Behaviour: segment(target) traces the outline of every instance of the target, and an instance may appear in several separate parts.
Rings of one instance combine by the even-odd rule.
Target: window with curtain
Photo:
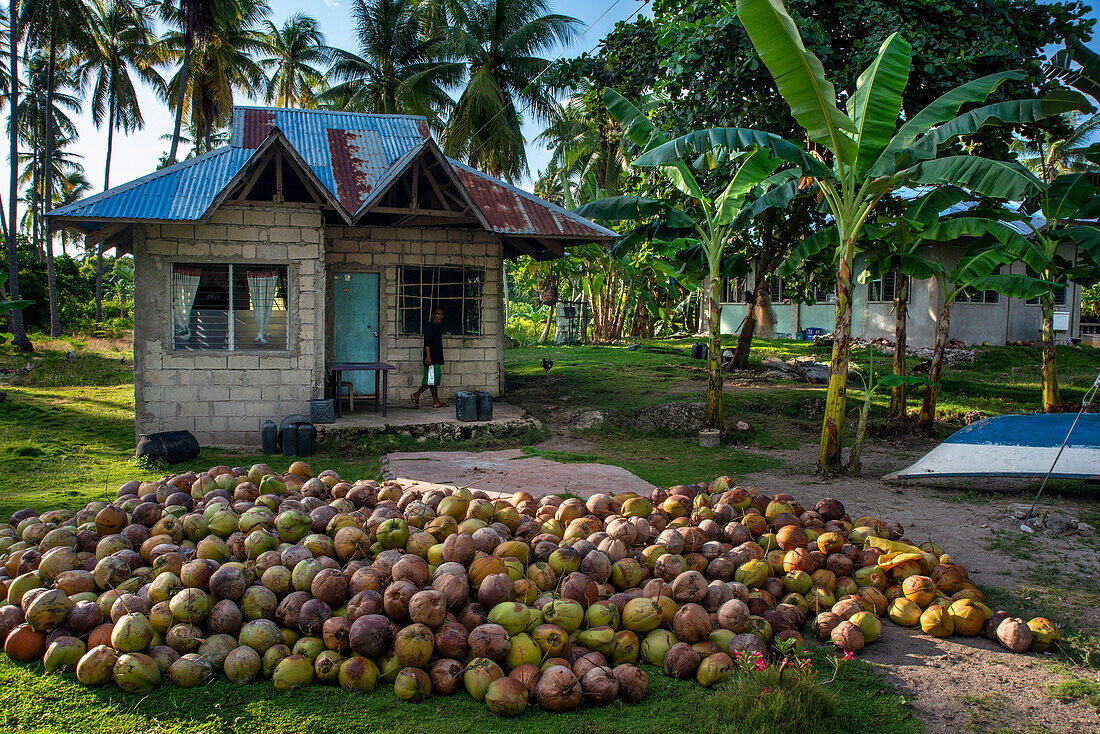
[[[400,269],[398,293],[398,331],[404,336],[421,334],[433,308],[438,305],[444,309],[442,328],[444,334],[456,336],[476,336],[481,334],[481,299],[485,273],[484,268],[468,266],[405,266]]]
[[[172,276],[173,349],[180,350],[277,351],[287,349],[288,278],[286,265],[213,264],[174,264]]]

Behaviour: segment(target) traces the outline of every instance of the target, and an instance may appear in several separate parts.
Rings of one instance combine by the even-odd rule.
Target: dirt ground
[[[809,506],[825,496],[840,499],[853,517],[864,513],[902,522],[909,539],[918,543],[933,539],[956,561],[966,566],[975,583],[1012,590],[1025,583],[1030,571],[1048,564],[1084,570],[1100,568],[1097,536],[1035,537],[1024,554],[990,549],[991,538],[1010,544],[1020,535],[1019,522],[1008,514],[1008,505],[1025,501],[1027,483],[998,480],[942,480],[938,483],[885,483],[879,477],[906,465],[928,450],[923,443],[899,441],[885,447],[868,447],[864,453],[862,477],[823,481],[808,472],[774,471],[749,474],[750,484],[767,493],[787,492]],[[875,665],[910,704],[930,734],[950,734],[967,731],[1100,733],[1100,717],[1089,703],[1080,699],[1062,702],[1047,696],[1046,688],[1064,678],[1067,667],[1075,676],[1096,678],[1096,672],[1077,667],[1061,653],[1012,654],[987,639],[952,637],[939,640],[886,622],[880,640],[864,649],[860,656]],[[508,460],[504,452],[488,452],[480,462],[477,455],[456,454],[453,466],[447,466],[447,451],[430,455],[391,455],[400,476],[432,480],[469,474],[472,466],[492,479],[493,489],[509,492],[509,463],[520,469],[523,460]],[[596,474],[590,464],[531,467],[596,491],[607,481],[609,491],[622,489],[622,484]],[[813,467],[817,445],[806,445],[796,450],[768,452],[789,467]],[[1094,633],[1100,630],[1100,598],[1073,610],[1080,627]],[[585,452],[590,448],[585,441],[558,432],[539,448]],[[1040,503],[1040,510],[1054,509],[1073,515],[1098,508],[1100,501]],[[432,477],[418,475],[430,468]]]
[[[850,514],[876,515],[902,522],[911,541],[934,540],[955,561],[965,565],[976,584],[1011,589],[1019,588],[1032,568],[1048,563],[1065,567],[1100,568],[1097,536],[1036,537],[1035,552],[1026,559],[988,547],[991,538],[999,536],[1009,540],[1021,534],[1018,521],[1008,515],[1008,505],[1025,501],[1024,482],[1000,480],[942,480],[938,483],[887,484],[878,478],[907,464],[923,452],[906,446],[865,449],[862,477],[823,481],[806,473],[765,472],[748,475],[755,486],[763,491],[786,492],[808,503],[827,495],[841,500]],[[864,649],[860,656],[876,665],[906,698],[932,734],[972,731],[1011,731],[1100,732],[1100,715],[1084,700],[1062,702],[1046,696],[1045,689],[1065,677],[1051,663],[1058,662],[1072,668],[1072,663],[1057,653],[1013,655],[986,638],[937,638],[885,623],[880,640]],[[813,467],[817,445],[807,445],[795,451],[775,452],[791,466]],[[1100,598],[1076,611],[1079,624],[1093,632],[1100,630]],[[1100,503],[1059,501],[1056,505],[1040,502],[1040,509],[1055,509],[1074,516]],[[1096,672],[1077,667],[1075,675],[1096,678]]]

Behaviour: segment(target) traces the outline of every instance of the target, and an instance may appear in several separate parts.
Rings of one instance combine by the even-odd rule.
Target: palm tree
[[[528,171],[521,125],[523,112],[530,112],[540,123],[549,120],[555,107],[553,90],[540,78],[551,62],[539,56],[557,43],[569,43],[575,36],[582,22],[569,16],[549,13],[549,0],[471,0],[453,20],[449,41],[454,53],[467,63],[469,77],[443,134],[443,148],[449,156],[466,159],[470,165],[513,182]]]
[[[1068,135],[1046,130],[1040,132],[1037,140],[1026,140],[1018,137],[1010,146],[1017,155],[1019,162],[1048,184],[1060,175],[1084,172],[1091,164],[1087,157],[1096,134],[1100,129],[1100,113],[1091,114],[1071,113],[1063,116],[1068,128]]]
[[[606,191],[609,196],[619,195],[621,188],[621,179],[628,164],[620,142],[621,131],[611,135],[611,117],[606,114],[593,113],[585,104],[583,95],[573,95],[564,104],[556,105],[546,129],[534,139],[551,151],[551,159],[543,176],[542,186],[550,191],[557,185],[550,180],[564,178],[575,183],[591,176],[598,188]]]
[[[159,46],[149,24],[149,6],[137,7],[126,0],[96,0],[92,7],[92,29],[84,63],[79,67],[77,77],[81,91],[91,86],[90,104],[94,123],[99,127],[106,123],[108,133],[103,188],[108,189],[113,146],[113,136],[116,129],[128,133],[144,127],[144,121],[133,76],[137,76],[163,95],[164,81],[154,67],[162,61]],[[102,291],[103,263],[101,246],[97,250],[96,273],[96,322],[102,318]]]
[[[332,49],[325,45],[325,37],[314,18],[300,13],[289,17],[280,29],[268,20],[264,22],[266,42],[272,55],[259,61],[260,66],[271,73],[266,92],[266,101],[281,107],[316,107],[316,95],[324,86],[325,73],[317,65],[331,63]]]
[[[27,96],[16,106],[19,136],[31,146],[31,154],[25,154],[22,159],[27,161],[22,182],[32,184],[29,218],[32,237],[45,259],[50,303],[50,335],[56,337],[61,335],[60,315],[54,268],[52,238],[44,234],[44,215],[51,210],[54,184],[76,165],[70,155],[63,154],[61,148],[76,138],[76,127],[66,112],[78,113],[81,107],[79,98],[63,90],[74,88],[74,80],[67,72],[57,73],[56,49],[52,49],[48,57],[38,52],[28,61]],[[71,65],[66,57],[64,67]]]
[[[22,27],[19,21],[20,9],[19,0],[12,0],[9,4],[9,23],[8,44],[9,62],[8,73],[9,85],[8,104],[11,118],[9,124],[9,162],[18,161],[20,136],[14,132],[18,129],[17,114],[20,87],[18,73],[19,41],[22,36]],[[19,300],[18,255],[17,242],[17,213],[19,180],[18,167],[10,163],[8,214],[5,236],[8,258],[8,298],[14,301]],[[14,346],[21,351],[33,352],[33,346],[27,337],[21,311],[17,309],[10,312]]]
[[[220,47],[213,55],[230,63],[229,76],[239,76],[230,71],[234,58],[233,48],[225,49],[226,41],[237,40],[245,43],[238,49],[239,55],[255,66],[247,54],[263,48],[256,31],[250,27],[271,13],[266,0],[158,0],[161,20],[174,29],[163,38],[162,42],[172,57],[180,59],[180,69],[172,80],[174,88],[167,97],[175,112],[174,130],[168,158],[170,164],[176,162],[182,127],[184,107],[191,103],[191,113],[195,114],[193,87],[198,79],[209,73],[210,63],[194,63],[193,56],[197,48],[200,58],[210,52],[209,45]],[[223,79],[221,84],[207,77],[204,91],[228,84],[230,101],[233,86],[239,86],[237,80]],[[199,106],[203,112],[210,112],[214,102],[208,97]],[[252,82],[259,83],[252,69],[243,69],[243,73]],[[233,29],[248,29],[247,38],[229,38],[238,35]],[[203,118],[199,128],[206,128],[209,118]],[[245,90],[258,93],[258,88]]]
[[[100,128],[106,121],[108,135],[103,190],[108,190],[114,130],[129,133],[144,127],[134,75],[163,94],[166,84],[154,68],[162,59],[149,23],[148,6],[136,7],[127,0],[95,0],[92,6],[92,31],[84,59],[77,72],[78,87],[82,93],[91,87],[90,105],[94,123]]]
[[[180,68],[167,87],[167,102],[178,110],[185,106],[189,108],[189,124],[195,133],[195,144],[199,153],[211,150],[214,131],[228,122],[237,90],[254,97],[261,95],[266,87],[266,76],[253,56],[266,50],[264,35],[255,25],[270,12],[266,0],[218,0],[210,5],[219,9],[203,34],[202,41],[191,48],[188,28],[171,30],[161,39],[167,58],[183,59]],[[178,118],[169,157],[170,162],[175,162],[175,153],[180,137],[180,122]]]
[[[352,12],[359,54],[340,49],[334,50],[330,79],[336,83],[318,97],[320,104],[325,107],[386,114],[417,114],[425,116],[434,129],[440,129],[442,117],[454,105],[445,88],[459,82],[464,72],[463,64],[443,59],[442,37],[437,34],[427,34],[415,0],[353,0]]]
[[[82,170],[77,168],[65,172],[54,195],[54,207],[58,208],[80,200],[91,192],[92,186]],[[70,229],[61,229],[59,235],[63,254],[69,246],[75,246],[80,236]]]

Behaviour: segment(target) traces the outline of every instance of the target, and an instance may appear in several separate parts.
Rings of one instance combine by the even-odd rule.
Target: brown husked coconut
[[[497,624],[488,623],[481,625],[470,631],[467,641],[471,655],[490,659],[496,662],[503,662],[511,647],[511,639],[504,627]]]
[[[680,679],[689,679],[694,677],[701,661],[699,654],[693,650],[687,642],[678,642],[669,648],[664,658],[663,669],[666,675]]]
[[[1008,650],[1018,653],[1026,651],[1033,643],[1033,633],[1025,621],[1021,619],[1009,617],[1003,620],[997,627],[996,633],[998,642]]]
[[[619,698],[628,703],[635,703],[641,701],[646,696],[648,689],[648,675],[635,665],[625,663],[614,668],[613,672],[619,684]]]
[[[432,685],[432,692],[442,695],[449,695],[455,692],[462,684],[464,666],[456,659],[445,658],[433,662],[429,670],[429,675]]]
[[[845,620],[839,615],[831,611],[826,611],[817,615],[811,624],[811,631],[823,642],[831,639],[832,631],[841,623]]]
[[[834,645],[845,651],[855,653],[859,652],[865,646],[865,638],[863,633],[859,626],[849,621],[843,621],[833,629],[830,635],[830,638]]]
[[[440,627],[435,634],[435,647],[438,653],[446,658],[464,659],[469,651],[468,639],[469,633],[465,626],[458,622],[449,622]]]
[[[594,667],[586,673],[580,679],[582,694],[586,703],[593,706],[607,706],[618,696],[619,690],[618,680],[610,668],[604,667]]]
[[[410,554],[405,554],[391,567],[391,575],[394,581],[407,581],[413,585],[419,590],[428,584],[431,576],[427,561],[423,558]]]
[[[582,700],[582,689],[579,681],[569,669],[563,666],[550,666],[543,674],[535,688],[535,698],[541,708],[552,713],[559,713],[574,709]]]
[[[454,612],[459,610],[469,601],[469,584],[465,578],[451,573],[444,573],[436,576],[431,585],[433,589],[443,595],[446,609]]]
[[[595,581],[579,572],[572,572],[565,577],[560,588],[560,596],[564,599],[571,599],[579,603],[583,609],[587,610],[590,605],[599,599],[599,589]]]
[[[491,609],[501,603],[515,601],[515,588],[514,583],[509,575],[503,572],[487,575],[478,587],[478,601],[484,609]]]
[[[739,599],[734,598],[725,602],[718,610],[718,625],[722,628],[737,633],[746,632],[751,622],[749,609],[747,605]]]
[[[671,582],[672,596],[680,604],[700,602],[706,596],[708,583],[705,577],[697,571],[683,571]]]
[[[418,592],[411,597],[409,604],[409,616],[413,622],[425,625],[433,629],[440,627],[445,620],[447,609],[443,594],[434,590],[424,590]]]
[[[386,587],[383,597],[383,604],[386,615],[395,620],[404,620],[408,618],[409,604],[413,595],[419,591],[418,587],[406,580],[397,580]]]
[[[362,657],[374,659],[386,652],[392,646],[395,634],[390,620],[385,616],[378,614],[368,614],[358,618],[352,623],[349,633],[349,643],[352,650]]]
[[[1001,623],[1010,616],[1007,612],[1001,611],[995,611],[986,621],[984,627],[984,632],[987,637],[993,641],[997,641],[997,629]]]
[[[350,598],[346,606],[346,613],[349,620],[354,622],[358,618],[366,614],[380,614],[384,611],[383,598],[379,592],[367,589],[357,593]]]
[[[542,676],[542,670],[536,665],[529,663],[525,663],[516,667],[509,673],[509,677],[516,679],[525,687],[529,694],[533,694],[536,687]]]

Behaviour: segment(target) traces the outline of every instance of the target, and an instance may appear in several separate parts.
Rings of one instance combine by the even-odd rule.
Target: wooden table
[[[381,413],[384,418],[387,414],[388,372],[397,369],[394,365],[383,363],[343,362],[327,364],[327,370],[332,376],[336,400],[335,405],[335,414],[337,418],[342,417],[342,373],[346,371],[372,371],[376,372],[375,409],[376,413],[381,405]],[[381,377],[381,390],[378,386],[379,373]]]

